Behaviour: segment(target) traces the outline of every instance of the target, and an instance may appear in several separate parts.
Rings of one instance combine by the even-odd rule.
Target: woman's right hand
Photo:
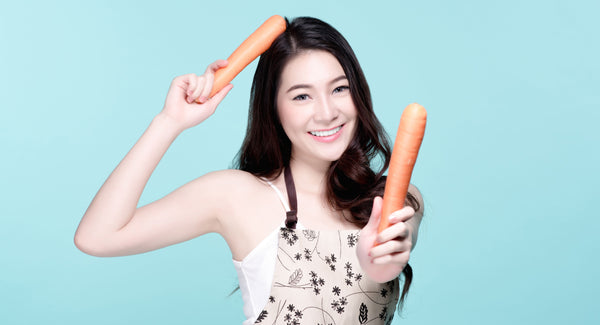
[[[159,115],[163,115],[176,124],[180,132],[199,124],[205,120],[215,112],[216,108],[233,86],[229,84],[211,98],[209,96],[213,86],[214,79],[214,75],[217,70],[226,66],[228,62],[224,60],[217,60],[209,66],[204,74],[200,76],[193,74],[188,74],[176,77],[172,82],[168,92],[164,107]]]

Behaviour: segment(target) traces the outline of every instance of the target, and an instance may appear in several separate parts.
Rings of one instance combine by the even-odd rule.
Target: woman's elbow
[[[105,257],[112,256],[106,251],[106,247],[96,241],[90,239],[89,236],[86,236],[76,231],[74,238],[74,244],[77,249],[84,253],[92,256],[101,257]]]

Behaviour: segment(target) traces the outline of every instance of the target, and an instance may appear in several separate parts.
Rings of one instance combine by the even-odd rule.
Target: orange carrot
[[[426,125],[427,113],[425,109],[419,104],[413,103],[407,106],[402,114],[393,149],[384,192],[382,214],[377,232],[381,232],[389,226],[389,215],[395,211],[401,209],[404,205],[408,190],[413,169],[424,134]]]
[[[286,22],[284,18],[278,15],[274,15],[268,19],[257,29],[232,53],[228,59],[228,65],[215,73],[215,78],[213,88],[210,97],[211,97],[232,81],[247,65],[268,49],[276,38],[286,30]]]

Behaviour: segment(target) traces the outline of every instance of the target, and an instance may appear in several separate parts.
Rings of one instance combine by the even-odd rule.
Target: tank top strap
[[[263,178],[262,180],[268,184],[274,190],[278,196],[286,212],[286,213],[290,211],[290,208],[288,204],[280,190],[271,182],[268,180]]]
[[[297,197],[296,193],[295,186],[291,172],[289,166],[284,169],[284,176],[288,198],[290,206],[290,210],[286,212],[286,219],[285,223],[287,228],[295,229],[298,220],[297,215]]]
[[[285,227],[295,229],[298,222],[297,213],[297,198],[296,194],[295,185],[289,168],[285,168],[284,175],[288,200],[286,200],[284,196],[280,190],[271,182],[264,178],[260,178],[267,184],[275,191],[279,198],[286,212]]]

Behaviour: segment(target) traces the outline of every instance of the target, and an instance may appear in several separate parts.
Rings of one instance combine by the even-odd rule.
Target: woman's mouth
[[[343,125],[341,125],[337,127],[329,130],[321,131],[309,131],[310,134],[317,137],[327,137],[333,135],[341,130],[341,129]]]
[[[327,130],[309,131],[308,134],[310,134],[314,140],[324,143],[329,143],[334,141],[340,137],[342,133],[344,125],[343,124],[339,126],[329,130]]]

